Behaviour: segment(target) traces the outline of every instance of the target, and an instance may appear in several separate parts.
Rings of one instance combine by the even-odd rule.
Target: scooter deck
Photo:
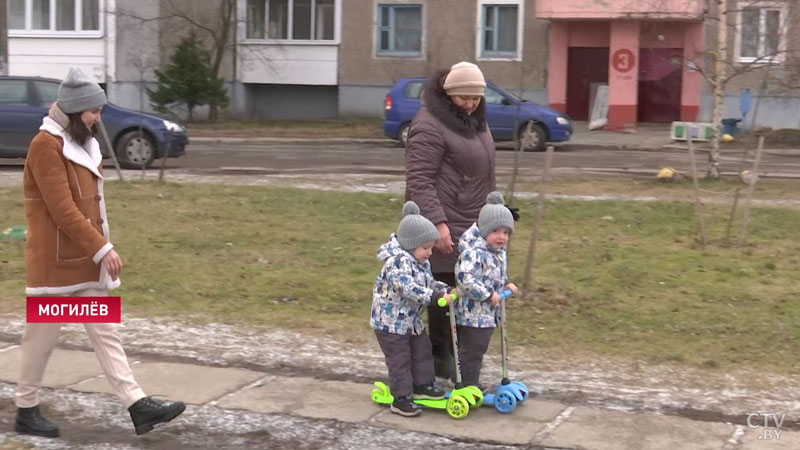
[[[467,386],[466,387],[446,392],[444,399],[414,399],[413,402],[429,408],[440,409],[446,409],[449,399],[455,396],[459,396],[465,399],[471,407],[478,407],[484,403],[484,395],[476,386]],[[379,382],[375,382],[376,389],[373,389],[371,397],[374,402],[380,404],[389,404],[393,403],[394,399],[385,383]]]

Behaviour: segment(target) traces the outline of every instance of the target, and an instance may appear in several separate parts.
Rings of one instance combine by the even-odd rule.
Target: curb
[[[363,144],[378,144],[397,145],[397,141],[386,138],[335,138],[331,137],[313,138],[297,138],[275,137],[231,137],[222,136],[218,137],[191,137],[191,142],[214,143],[228,143],[232,144],[253,143],[273,143],[296,144],[340,144],[344,143]]]
[[[218,137],[191,137],[191,142],[202,143],[233,144],[261,143],[270,144],[375,144],[400,147],[397,141],[389,138],[362,138],[332,137],[308,138],[276,137],[246,137],[220,136]],[[553,144],[557,150],[574,151],[589,151],[594,150],[617,151],[640,151],[644,152],[673,151],[682,151],[687,150],[687,146],[677,143],[671,143],[649,146],[638,144],[613,143],[607,144],[587,143],[568,141]],[[779,156],[795,156],[800,157],[800,149],[764,149],[763,153]],[[513,149],[513,142],[502,141],[495,144],[500,149]],[[719,153],[741,153],[741,149],[723,149]],[[697,151],[706,152],[710,150],[707,146],[696,146]]]

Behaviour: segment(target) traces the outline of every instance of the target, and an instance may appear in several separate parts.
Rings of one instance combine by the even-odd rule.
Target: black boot
[[[411,396],[404,396],[402,397],[396,397],[390,407],[390,411],[397,414],[407,417],[411,417],[419,415],[422,411],[422,407],[419,405],[413,402]]]
[[[185,404],[177,401],[175,402],[155,399],[151,397],[144,397],[129,407],[128,409],[135,427],[135,431],[137,435],[142,435],[152,430],[156,424],[168,422],[182,413],[185,409]]]
[[[59,437],[59,428],[54,424],[42,416],[38,405],[30,408],[18,408],[15,426],[15,431],[19,433],[45,437]]]
[[[441,347],[434,350],[433,355],[435,376],[441,378],[446,379],[455,380],[456,376],[455,361],[449,347]]]

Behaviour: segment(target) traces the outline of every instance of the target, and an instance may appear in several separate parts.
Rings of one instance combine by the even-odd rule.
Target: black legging
[[[428,308],[428,330],[432,346],[432,351],[434,358],[441,360],[449,360],[452,355],[452,340],[450,330],[450,324],[448,314],[448,308],[442,308],[432,302]],[[455,273],[434,273],[434,278],[439,281],[443,282],[452,287],[455,286]],[[443,375],[438,373],[437,375]]]

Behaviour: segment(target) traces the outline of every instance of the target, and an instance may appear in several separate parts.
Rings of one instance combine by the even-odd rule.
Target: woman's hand
[[[436,225],[439,234],[439,238],[434,247],[440,252],[445,254],[449,254],[453,252],[453,243],[450,232],[449,228],[446,222],[443,222]]]
[[[101,262],[111,277],[113,281],[116,281],[118,278],[122,268],[122,262],[118,254],[112,249],[102,258]]]

